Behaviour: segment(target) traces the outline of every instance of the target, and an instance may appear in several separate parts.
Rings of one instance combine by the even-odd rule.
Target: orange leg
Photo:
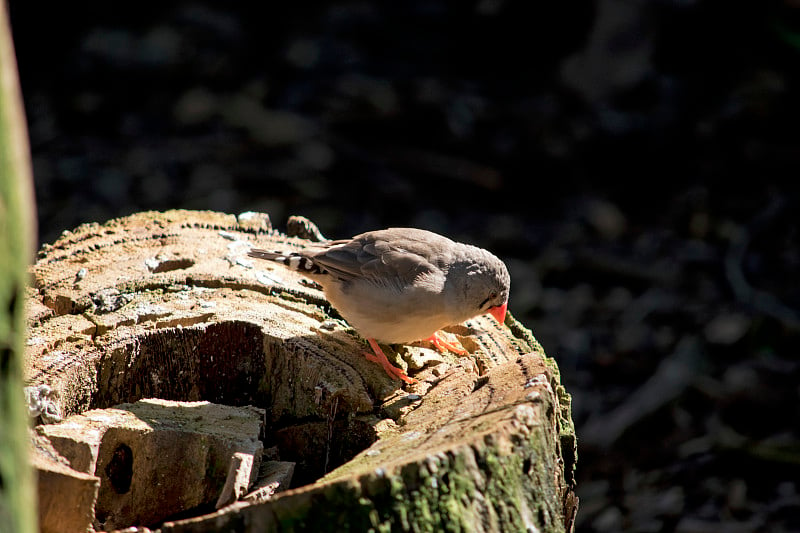
[[[374,355],[367,352],[363,353],[368,360],[381,364],[388,375],[393,378],[402,380],[408,383],[417,383],[417,380],[406,375],[404,371],[392,365],[382,350],[374,339],[368,338],[367,340],[374,352]]]
[[[458,339],[455,335],[439,330],[426,340],[431,342],[441,351],[447,350],[460,355],[466,355],[469,353],[460,343]]]

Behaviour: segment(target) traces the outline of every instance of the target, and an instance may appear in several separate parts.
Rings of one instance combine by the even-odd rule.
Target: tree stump
[[[142,213],[104,223],[83,225],[40,251],[28,304],[27,381],[30,386],[48,385],[54,393],[52,411],[67,416],[147,398],[255,406],[266,411],[263,445],[281,460],[295,463],[292,488],[258,501],[240,501],[218,510],[200,507],[160,524],[129,524],[161,528],[162,532],[227,531],[569,531],[577,505],[573,491],[576,445],[568,395],[563,389],[555,362],[547,357],[532,335],[509,315],[504,326],[485,316],[448,328],[471,353],[464,357],[437,353],[427,342],[386,350],[420,382],[411,386],[389,378],[380,366],[365,359],[366,344],[328,304],[319,288],[281,266],[246,258],[249,247],[284,250],[306,247],[310,241],[272,231],[267,216],[249,213],[238,217],[214,212],[172,211]],[[107,473],[96,471],[103,487]]]

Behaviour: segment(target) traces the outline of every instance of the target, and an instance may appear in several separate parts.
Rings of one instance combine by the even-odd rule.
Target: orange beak
[[[507,302],[504,304],[490,308],[488,312],[501,324],[504,323],[507,310]]]

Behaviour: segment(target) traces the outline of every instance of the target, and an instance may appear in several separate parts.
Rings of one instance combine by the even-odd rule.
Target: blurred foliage
[[[0,525],[0,529],[21,533],[32,533],[37,530],[35,486],[29,456],[27,415],[22,386],[26,269],[33,252],[34,223],[30,159],[13,45],[6,7],[4,3],[0,7]]]

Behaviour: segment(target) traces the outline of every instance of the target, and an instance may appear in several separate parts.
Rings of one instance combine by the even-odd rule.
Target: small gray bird
[[[490,314],[503,324],[506,315],[510,283],[510,276],[504,263],[488,251],[471,245],[459,243],[429,231],[411,228],[391,228],[359,234],[351,239],[320,242],[300,252],[276,252],[254,249],[249,252],[250,257],[275,261],[319,283],[329,301],[357,332],[366,338],[376,355],[365,354],[368,359],[380,363],[390,376],[412,383],[416,381],[390,363],[378,344],[410,343],[421,340],[430,340],[439,348],[463,354],[467,353],[455,338],[439,330],[483,314]]]

